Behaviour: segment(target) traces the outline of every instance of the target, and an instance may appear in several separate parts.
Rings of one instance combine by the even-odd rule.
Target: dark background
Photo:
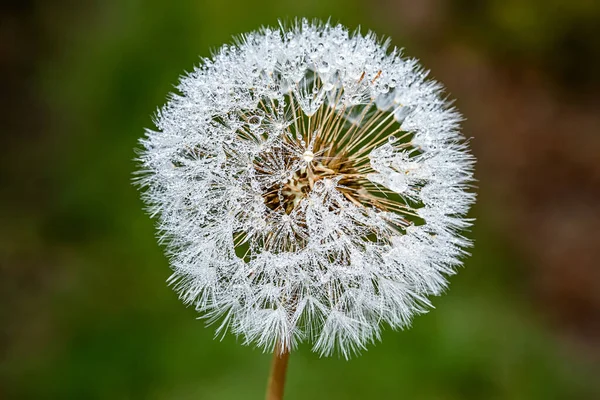
[[[214,1],[24,1],[2,1],[0,24],[0,399],[262,399],[271,356],[242,345],[230,336],[219,342],[190,309],[185,308],[165,283],[170,271],[135,188],[131,184],[135,143],[181,74],[234,35],[297,16],[319,17],[388,36],[409,55],[418,57],[446,87],[467,119],[463,128],[477,157],[478,202],[471,214],[478,220],[470,236],[476,240],[472,256],[454,278],[447,294],[433,300],[437,309],[416,319],[412,329],[401,332],[385,331],[383,341],[349,362],[336,358],[320,359],[304,345],[291,358],[286,399],[600,399],[600,43],[600,1],[511,0],[404,0]]]

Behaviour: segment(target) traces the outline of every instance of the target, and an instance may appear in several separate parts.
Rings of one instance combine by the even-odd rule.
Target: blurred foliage
[[[469,41],[476,42],[498,61],[519,66],[525,61],[545,70],[549,76],[565,87],[575,86],[579,90],[587,90],[587,86],[600,83],[600,77],[597,73],[600,68],[600,7],[597,1],[589,0],[566,1],[562,0],[490,0],[486,1],[470,0],[455,0],[453,4],[453,18],[462,34]]]
[[[0,240],[2,283],[1,334],[0,397],[13,399],[262,399],[270,358],[228,336],[222,341],[212,340],[213,328],[206,329],[192,310],[182,306],[165,281],[169,274],[168,264],[154,237],[153,222],[145,215],[136,189],[131,185],[136,143],[146,127],[152,127],[151,115],[164,101],[184,69],[188,70],[233,35],[276,23],[277,19],[298,16],[329,18],[355,29],[360,23],[385,35],[395,31],[393,26],[378,22],[386,12],[385,0],[377,6],[355,0],[290,2],[240,1],[221,2],[113,0],[71,8],[40,2],[32,8],[32,19],[48,37],[42,39],[42,58],[27,78],[44,112],[23,113],[22,118],[40,119],[39,132],[8,140],[1,171],[8,184],[2,191]],[[479,204],[473,214],[479,220],[472,235],[476,240],[473,255],[451,281],[451,291],[433,301],[437,309],[415,319],[412,330],[384,333],[383,341],[349,362],[338,359],[318,359],[306,345],[292,355],[286,399],[588,399],[600,394],[594,375],[599,370],[572,351],[545,327],[544,321],[530,303],[525,285],[524,261],[490,224],[495,210]],[[491,53],[517,52],[541,60],[555,48],[564,17],[596,14],[600,7],[590,2],[559,3],[506,1],[468,2],[455,2],[454,21],[474,21],[456,35],[476,39]],[[555,10],[541,16],[540,6]],[[403,37],[394,37],[393,43],[401,46]]]

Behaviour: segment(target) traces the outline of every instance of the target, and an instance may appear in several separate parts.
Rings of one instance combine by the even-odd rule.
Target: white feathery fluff
[[[349,32],[344,26],[301,20],[290,27],[266,28],[241,36],[181,79],[178,90],[156,116],[157,130],[149,130],[141,141],[139,183],[150,214],[157,219],[160,241],[165,244],[173,272],[170,282],[186,304],[192,305],[210,322],[219,322],[218,333],[229,331],[266,350],[290,350],[305,340],[322,356],[337,352],[347,358],[378,338],[384,325],[399,329],[410,324],[412,317],[430,308],[428,297],[442,292],[470,243],[460,232],[472,224],[465,216],[475,197],[471,189],[473,160],[460,129],[461,116],[443,96],[441,84],[429,79],[416,60],[401,57],[400,51],[377,39],[373,33]]]

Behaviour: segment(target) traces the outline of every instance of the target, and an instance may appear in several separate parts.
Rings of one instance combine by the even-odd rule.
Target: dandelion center
[[[330,83],[311,69],[299,81],[289,86],[288,93],[281,98],[261,98],[255,110],[240,112],[240,127],[235,141],[258,144],[256,156],[251,159],[252,167],[240,176],[249,183],[249,190],[260,195],[266,207],[262,215],[250,207],[244,211],[248,220],[256,216],[266,223],[261,231],[241,227],[234,235],[238,255],[248,262],[252,256],[266,251],[276,253],[292,252],[306,247],[310,229],[309,222],[312,204],[317,201],[324,210],[340,215],[349,210],[366,215],[372,211],[394,213],[384,224],[401,234],[411,224],[422,222],[409,198],[402,195],[409,190],[407,182],[411,171],[401,164],[391,165],[391,160],[402,152],[407,159],[420,153],[411,143],[412,134],[404,130],[395,110],[402,109],[400,105],[378,108],[374,98],[355,104],[345,102],[347,94],[344,85]],[[363,226],[359,235],[367,242],[383,242],[387,240],[378,227]],[[366,88],[382,76],[381,72],[368,81],[363,73],[356,79],[355,86]],[[229,154],[232,161],[241,158],[233,145]],[[346,264],[350,261],[347,253],[335,256]],[[373,149],[379,149],[380,158],[372,158]],[[327,221],[313,219],[313,223],[327,225]],[[413,191],[419,190],[419,185],[415,182]]]

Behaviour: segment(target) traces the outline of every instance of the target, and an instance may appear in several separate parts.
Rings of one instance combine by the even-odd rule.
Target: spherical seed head
[[[157,113],[157,131],[148,131],[142,142],[140,183],[151,214],[158,218],[161,241],[165,242],[174,272],[170,280],[185,302],[192,305],[210,322],[219,321],[218,332],[228,330],[270,351],[279,342],[287,351],[303,340],[312,343],[314,351],[327,355],[337,349],[345,358],[379,338],[382,323],[398,329],[409,324],[414,314],[425,312],[430,305],[427,296],[441,293],[469,243],[459,232],[471,224],[465,216],[475,197],[470,191],[473,160],[459,131],[460,114],[441,96],[441,85],[430,80],[414,59],[403,59],[397,49],[388,50],[388,42],[379,42],[373,34],[349,33],[343,26],[301,21],[288,29],[264,29],[244,35],[233,45],[222,47],[215,56],[181,79],[177,94]]]

